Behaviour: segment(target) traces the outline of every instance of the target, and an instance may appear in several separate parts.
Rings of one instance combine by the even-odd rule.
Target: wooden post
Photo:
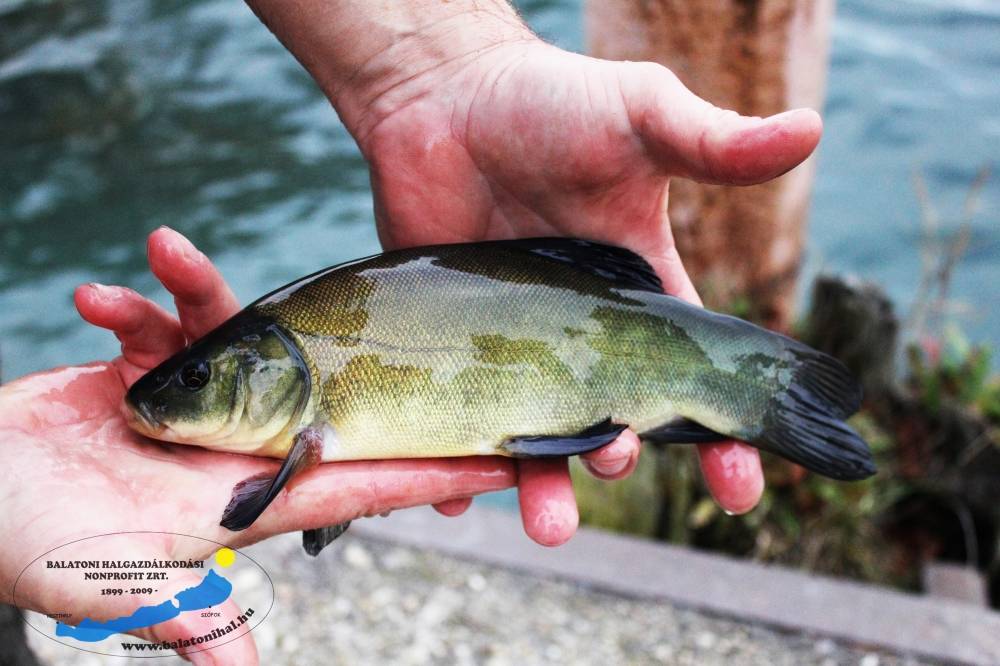
[[[588,0],[586,15],[589,50],[596,56],[615,60],[656,61],[668,67],[694,92],[719,106],[749,115],[766,116],[799,106],[822,108],[834,0]],[[773,182],[745,188],[711,186],[676,178],[671,187],[669,213],[679,252],[708,306],[731,310],[786,331],[791,323],[796,279],[800,266],[815,160],[811,160]]]

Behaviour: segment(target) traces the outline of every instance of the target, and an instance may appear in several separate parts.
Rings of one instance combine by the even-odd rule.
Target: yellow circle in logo
[[[236,558],[236,553],[232,549],[225,547],[218,549],[215,555],[215,559],[217,564],[222,567],[228,567],[233,564]]]

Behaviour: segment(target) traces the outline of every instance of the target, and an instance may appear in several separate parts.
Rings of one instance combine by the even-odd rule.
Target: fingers
[[[199,337],[227,319],[239,309],[237,300],[210,261],[179,233],[164,227],[150,234],[147,248],[151,269],[175,298],[180,321],[156,304],[130,289],[93,283],[78,287],[74,295],[74,302],[83,319],[94,325],[112,330],[122,343],[122,356],[130,366],[122,371],[128,384],[146,369],[152,368],[184,346],[185,341]]]
[[[78,287],[74,294],[74,302],[82,318],[93,325],[112,330],[122,343],[122,355],[129,362],[141,368],[152,368],[184,345],[184,337],[178,320],[158,305],[128,288],[91,283]]]
[[[173,294],[184,334],[189,341],[200,337],[226,320],[240,309],[238,301],[220,274],[205,255],[199,251],[181,234],[166,227],[161,227],[150,234],[147,243],[147,252],[151,270],[169,292]]]
[[[763,182],[790,170],[808,157],[818,144],[822,130],[820,115],[810,109],[795,109],[766,118],[748,117],[716,107],[691,92],[667,69],[651,63],[636,63],[622,70],[622,88],[632,125],[654,158],[669,173],[708,183],[748,185]]]
[[[392,460],[334,463],[323,464],[294,482],[272,504],[252,526],[232,540],[235,546],[252,543],[280,533],[325,527],[364,516],[372,516],[396,509],[432,504],[444,515],[458,515],[468,507],[471,496],[518,486],[522,518],[527,535],[541,545],[554,546],[564,543],[575,533],[579,519],[566,459],[516,461],[495,456],[423,460]],[[630,455],[637,446],[626,436],[624,448],[611,451]],[[225,489],[226,498],[216,502],[220,516],[231,491],[231,485]],[[230,478],[232,469],[216,476]]]
[[[756,506],[763,492],[764,482],[759,453],[755,448],[737,441],[715,443],[698,445],[698,450],[702,472],[709,490],[721,508],[731,514],[740,514],[748,512]]]
[[[640,453],[641,445],[639,438],[632,430],[627,429],[612,443],[593,451],[580,456],[582,464],[595,477],[606,480],[616,480],[626,477],[634,471]]]
[[[219,616],[202,617],[199,610],[182,612],[174,618],[134,633],[155,643],[182,643],[186,640],[194,642],[192,646],[177,648],[176,653],[197,666],[236,664],[255,666],[260,662],[255,643],[249,630],[250,625],[234,631],[233,635],[240,634],[234,639],[228,634],[197,643],[200,638],[212,636],[214,629],[224,628],[232,621],[239,622],[238,618],[244,613],[231,597],[219,605],[213,606],[211,610]],[[175,586],[177,591],[196,586],[203,581],[200,576],[192,575],[179,578]]]
[[[248,543],[284,532],[312,529],[333,525],[364,516],[372,516],[396,509],[429,504],[443,505],[446,511],[457,511],[463,502],[467,507],[470,496],[512,487],[518,482],[513,460],[494,456],[473,457],[418,460],[387,460],[320,464],[318,468],[293,481],[287,491],[282,493],[252,526],[242,534],[239,541]],[[225,502],[218,507],[220,517]]]
[[[526,533],[531,539],[544,546],[558,546],[570,540],[579,525],[579,515],[568,469],[568,458],[541,460],[518,460],[518,496],[523,525]]]

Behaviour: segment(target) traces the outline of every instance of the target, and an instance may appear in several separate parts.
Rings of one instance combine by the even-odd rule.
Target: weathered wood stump
[[[1000,589],[1000,486],[1000,447],[991,442],[993,427],[983,415],[953,397],[941,396],[931,408],[925,387],[912,375],[904,384],[897,381],[896,363],[900,325],[888,298],[877,285],[822,275],[814,286],[810,311],[806,319],[804,339],[810,344],[842,360],[863,384],[867,411],[891,439],[893,448],[880,459],[881,473],[889,476],[903,493],[880,518],[881,528],[904,550],[911,566],[925,568],[925,587],[933,593],[937,587],[957,587],[955,570],[934,562],[959,563],[973,587],[961,593],[983,604],[988,592],[970,572],[977,569],[989,576],[989,584]],[[994,603],[1000,602],[1000,590],[993,592]]]

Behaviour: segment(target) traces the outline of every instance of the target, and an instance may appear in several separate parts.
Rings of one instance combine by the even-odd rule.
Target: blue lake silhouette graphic
[[[83,642],[97,642],[115,634],[152,626],[174,618],[183,612],[208,608],[224,602],[231,594],[232,584],[225,578],[210,570],[198,585],[178,592],[173,598],[157,605],[140,607],[130,615],[102,622],[94,621],[86,617],[77,627],[58,622],[55,635],[70,637]]]

